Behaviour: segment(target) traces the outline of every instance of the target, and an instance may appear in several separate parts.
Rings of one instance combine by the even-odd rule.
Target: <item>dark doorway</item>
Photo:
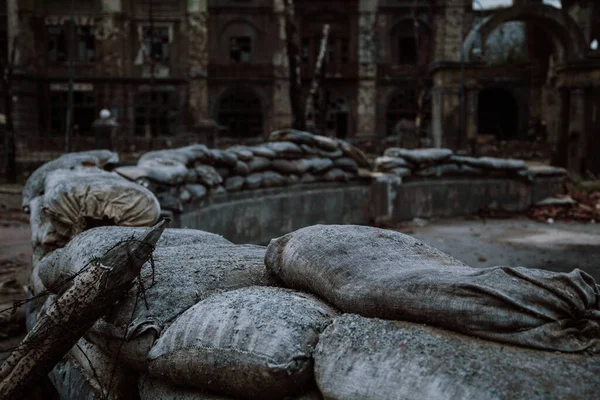
[[[262,109],[260,100],[252,90],[247,88],[240,87],[229,90],[222,98],[219,103],[218,114],[218,123],[228,128],[226,135],[229,137],[242,138],[249,138],[259,136],[263,134],[263,126]]]
[[[517,139],[518,135],[518,107],[515,98],[509,91],[499,88],[490,88],[482,91],[479,95],[478,120],[478,133],[484,135],[493,135],[499,140],[508,140]]]

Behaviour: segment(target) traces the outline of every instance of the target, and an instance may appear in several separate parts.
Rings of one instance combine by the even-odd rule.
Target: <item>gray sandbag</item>
[[[261,185],[263,177],[262,173],[255,173],[248,175],[245,179],[244,185],[244,189],[249,190],[258,189]]]
[[[250,173],[250,169],[247,163],[242,161],[238,160],[236,164],[236,166],[233,170],[233,174],[240,176],[246,176]]]
[[[55,229],[50,220],[42,208],[45,206],[43,196],[38,196],[29,202],[30,212],[31,242],[33,250],[32,263],[34,266],[47,254],[56,249],[62,247],[68,242],[69,238],[65,236],[58,234]]]
[[[472,167],[498,171],[517,171],[527,169],[526,161],[514,159],[504,159],[488,157],[482,157],[478,158],[470,157],[452,156],[451,161],[461,164],[465,164]]]
[[[336,139],[319,135],[314,135],[315,145],[317,147],[323,150],[330,152],[338,150],[338,143]]]
[[[342,157],[343,153],[341,149],[337,149],[330,151],[324,150],[319,148],[306,145],[302,144],[301,148],[304,152],[307,155],[328,158],[333,159],[337,158]]]
[[[300,182],[300,176],[293,174],[283,177],[286,179],[288,185],[292,185],[296,184]]]
[[[81,167],[96,167],[101,168],[118,163],[119,159],[117,153],[107,150],[94,150],[90,151],[64,154],[58,158],[42,165],[33,172],[27,180],[23,188],[22,195],[22,207],[25,212],[29,212],[29,202],[34,198],[43,194],[46,176],[51,172],[58,169],[73,169]]]
[[[321,334],[315,352],[315,376],[319,387],[327,399],[338,400],[390,400],[403,399],[407,400],[494,399],[589,399],[597,397],[600,368],[600,357],[559,353],[519,348],[482,340],[422,325],[365,318],[356,315],[346,314],[339,317]]]
[[[195,170],[198,176],[198,182],[210,188],[217,186],[223,182],[223,178],[217,171],[215,168],[209,165],[203,165],[199,166],[195,166]]]
[[[371,163],[366,156],[361,150],[345,141],[340,139],[337,139],[338,146],[342,151],[345,156],[351,158],[358,163],[359,166],[363,168],[369,169],[373,168],[372,167]]]
[[[318,151],[320,150],[315,147],[303,144],[300,146],[304,153],[309,156],[318,156],[320,152]]]
[[[236,155],[238,159],[238,161],[242,161],[246,162],[251,160],[254,156],[253,152],[247,146],[239,145],[235,145],[230,147],[225,151],[232,153]]]
[[[197,182],[199,176],[194,167],[190,168],[188,168],[188,169],[185,181],[188,183],[193,184]]]
[[[160,207],[157,199],[152,192],[142,186],[127,180],[114,173],[87,168],[80,170],[57,170],[49,174],[46,179],[43,211],[59,235],[71,238],[93,224],[131,226],[150,226],[158,220],[160,213]]]
[[[277,153],[273,150],[266,146],[266,144],[261,144],[263,145],[252,146],[248,147],[255,157],[274,158],[277,156]]]
[[[191,151],[182,150],[178,149],[165,149],[163,150],[151,151],[144,154],[140,157],[138,161],[138,165],[154,160],[158,160],[171,161],[179,163],[185,165],[187,165],[194,160],[194,153]]]
[[[327,182],[343,182],[347,181],[347,177],[345,172],[342,169],[338,168],[333,168],[327,172],[322,176],[322,180],[326,181]]]
[[[225,179],[231,176],[231,171],[229,168],[219,167],[217,168],[215,168],[215,169],[222,179]]]
[[[591,276],[577,269],[569,273],[561,273],[517,267],[472,268],[416,239],[398,232],[362,226],[317,225],[305,228],[271,241],[265,261],[269,269],[285,282],[288,287],[309,291],[327,300],[342,311],[366,316],[426,323],[486,339],[528,347],[568,352],[596,351],[600,350],[600,290]]]
[[[459,176],[466,175],[460,165],[451,163],[438,164],[440,165],[431,166],[414,171],[415,176],[430,177],[455,176]]]
[[[158,201],[161,209],[166,210],[172,211],[176,213],[180,213],[184,211],[183,204],[179,198],[178,194],[176,189],[172,190],[168,190],[158,191],[155,194]]]
[[[261,187],[265,188],[283,186],[287,184],[287,179],[280,174],[276,172],[272,171],[266,171],[262,173]]]
[[[309,173],[306,173],[301,176],[300,181],[302,183],[313,183],[317,181],[317,179],[313,174]]]
[[[358,163],[352,159],[348,157],[341,157],[343,158],[338,158],[334,160],[333,161],[334,166],[338,167],[346,171],[355,172],[358,170]]]
[[[334,164],[332,160],[328,158],[321,158],[318,157],[314,158],[304,159],[302,162],[309,166],[309,172],[313,174],[319,174],[323,173],[333,167]]]
[[[408,168],[402,167],[396,167],[398,168],[394,168],[388,172],[396,176],[400,177],[404,177],[409,176],[412,174],[412,170]]]
[[[270,169],[272,165],[270,159],[264,157],[256,156],[249,162],[247,164],[251,173],[260,172]]]
[[[161,158],[151,158],[143,161],[139,161],[137,167],[146,171],[146,178],[156,182],[171,185],[176,185],[184,183],[186,180],[188,172],[186,165],[176,160]]]
[[[270,134],[268,139],[270,142],[283,141],[287,141],[292,142],[298,144],[314,145],[315,141],[315,136],[311,133],[294,129],[287,128],[281,130],[275,131]]]
[[[327,326],[335,312],[329,307],[310,295],[282,288],[266,287],[251,287],[214,295],[200,302],[181,315],[159,338],[148,355],[150,375],[165,379],[174,384],[191,386],[248,399],[280,399],[284,396],[301,392],[312,380],[312,353],[320,332]]]
[[[192,199],[195,200],[203,199],[207,194],[207,190],[205,186],[200,184],[189,184],[185,186],[188,191],[191,195]]]
[[[190,191],[188,190],[186,186],[179,188],[179,199],[180,199],[182,203],[186,204],[190,202],[192,200],[192,196]]]
[[[528,174],[534,177],[548,177],[563,176],[567,176],[568,174],[567,170],[563,168],[546,165],[537,165],[533,166],[528,166]]]
[[[280,159],[275,159],[272,161],[272,165],[275,170],[283,174],[296,174],[300,175],[306,172],[311,168],[310,164],[306,162],[307,160],[302,159],[298,160]]]
[[[216,167],[235,168],[238,160],[236,155],[233,153],[217,149],[212,149],[211,152],[213,160],[213,163]]]
[[[384,156],[376,158],[375,162],[376,170],[379,171],[386,172],[394,169],[399,167],[404,168],[411,168],[411,164],[402,157],[397,157]]]
[[[245,181],[244,177],[238,176],[234,176],[227,178],[225,181],[225,189],[230,192],[233,192],[238,191],[242,189]]]
[[[275,152],[279,158],[298,158],[302,157],[303,153],[302,149],[296,144],[292,142],[284,141],[279,142],[269,142],[264,144],[269,148]]]
[[[434,148],[416,149],[395,148],[389,148],[384,151],[384,156],[393,157],[398,157],[403,158],[413,164],[434,164],[439,163],[448,159],[453,155],[453,151],[449,149]]]
[[[185,153],[183,154],[189,155],[194,162],[209,163],[212,159],[212,154],[210,149],[206,145],[200,144],[195,144],[187,146],[177,149]]]

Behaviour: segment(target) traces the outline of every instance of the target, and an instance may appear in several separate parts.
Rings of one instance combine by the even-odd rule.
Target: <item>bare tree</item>
[[[290,100],[293,119],[293,128],[302,130],[306,130],[306,122],[302,100],[301,85],[300,56],[300,42],[297,25],[296,26],[294,7],[294,0],[285,0],[285,19],[286,41],[289,71],[290,89]]]
[[[311,113],[316,116],[315,106],[317,101],[317,94],[320,86],[320,82],[324,74],[325,66],[325,58],[327,51],[329,31],[330,27],[328,23],[323,26],[323,35],[320,43],[320,47],[315,67],[315,71],[311,85],[309,94],[306,100],[305,115],[305,119],[308,119],[308,117]]]
[[[8,61],[4,56],[0,61],[0,65],[2,72],[2,78],[0,82],[4,96],[5,124],[5,133],[6,137],[5,141],[6,153],[6,178],[9,183],[16,183],[17,178],[16,163],[16,145],[13,118],[13,76],[16,53],[16,49],[18,45],[18,38],[14,36]]]

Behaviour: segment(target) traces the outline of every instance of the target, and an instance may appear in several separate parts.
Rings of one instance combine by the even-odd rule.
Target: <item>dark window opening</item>
[[[349,61],[349,43],[348,39],[341,39],[340,42],[340,62],[343,63],[348,63]]]
[[[398,37],[398,64],[416,64],[418,59],[418,54],[416,41],[414,37]]]
[[[166,63],[169,62],[170,57],[169,44],[169,27],[143,27],[144,45],[147,53],[153,61]]]
[[[219,102],[218,123],[228,128],[226,135],[230,137],[245,138],[249,138],[259,136],[263,134],[263,126],[262,109],[260,100],[251,90],[242,88],[237,88],[226,94]]]
[[[416,90],[408,88],[400,91],[391,99],[386,112],[386,119],[387,135],[397,135],[399,130],[409,127],[413,124],[416,118],[418,107]]]
[[[75,91],[73,94],[73,136],[92,136],[92,124],[97,116],[95,98],[94,92],[85,92]],[[56,136],[60,136],[65,135],[67,126],[68,92],[64,91],[50,93],[51,115],[50,121],[51,135]]]
[[[484,89],[479,95],[478,116],[478,133],[482,135],[494,135],[499,140],[509,140],[518,138],[518,107],[514,96],[506,90],[498,88]]]
[[[61,63],[68,62],[70,50],[69,46],[70,40],[70,22],[63,25],[55,25],[47,27],[48,41],[48,61]],[[74,34],[73,60],[79,62],[95,62],[95,40],[93,32],[93,27],[87,26],[76,26]]]
[[[302,39],[301,50],[301,61],[304,63],[308,63],[310,59],[310,52],[311,42],[309,38],[304,38]]]
[[[177,99],[177,92],[155,91],[144,92],[137,93],[136,104],[134,111],[135,121],[135,136],[142,136],[156,137],[160,136],[171,136],[176,134],[178,121],[179,109]]]
[[[250,37],[230,37],[230,60],[237,63],[249,63],[251,59],[251,48],[252,46]]]

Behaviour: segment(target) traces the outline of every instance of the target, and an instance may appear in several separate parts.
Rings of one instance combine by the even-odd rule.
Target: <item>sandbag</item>
[[[330,158],[332,159],[342,157],[343,153],[341,149],[337,149],[330,151],[324,150],[320,148],[302,144],[301,148],[306,155],[321,157]]]
[[[312,378],[312,353],[320,332],[328,325],[334,311],[310,295],[282,288],[266,287],[251,287],[215,295],[200,302],[185,312],[162,334],[148,355],[150,375],[162,378],[176,384],[196,387],[248,399],[280,399],[285,395],[302,392]]]
[[[303,160],[303,163],[309,166],[309,172],[313,174],[318,174],[323,173],[333,167],[333,161],[328,158],[311,158]]]
[[[215,168],[215,169],[222,179],[225,179],[231,176],[231,171],[229,168],[219,167],[217,168]]]
[[[300,181],[300,176],[293,174],[283,177],[286,179],[286,183],[289,185],[293,185],[299,183]]]
[[[404,177],[409,176],[412,174],[412,170],[408,168],[402,167],[396,167],[398,168],[394,168],[387,172],[399,177]]]
[[[302,183],[312,183],[317,181],[316,177],[312,174],[308,173],[306,173],[301,176],[300,181]]]
[[[308,171],[312,166],[304,160],[274,159],[272,163],[273,168],[277,171],[284,174],[296,174],[300,175]]]
[[[339,147],[342,151],[345,156],[350,158],[357,162],[360,167],[368,169],[372,169],[371,163],[366,156],[361,150],[345,141],[338,138],[337,142]]]
[[[196,155],[193,149],[165,149],[163,150],[151,151],[144,154],[140,157],[138,161],[138,165],[146,164],[148,162],[155,160],[161,160],[162,162],[171,161],[177,163],[183,164],[185,166],[189,164],[194,161]]]
[[[43,211],[59,235],[71,238],[93,224],[131,226],[150,226],[158,220],[160,213],[160,207],[156,197],[147,189],[142,186],[129,181],[114,173],[105,172],[101,170],[84,169],[75,171],[65,170],[58,170],[49,174],[46,180]]]
[[[328,151],[334,151],[338,150],[338,143],[336,139],[319,135],[314,135],[315,145],[317,147],[323,150]]]
[[[268,148],[274,151],[277,155],[277,157],[284,158],[300,158],[303,153],[302,149],[296,144],[292,142],[284,141],[279,142],[269,142],[265,144]]]
[[[451,160],[459,164],[465,164],[473,167],[499,171],[517,171],[527,169],[527,165],[525,161],[513,159],[504,159],[488,157],[483,157],[477,158],[469,157],[453,156]]]
[[[416,239],[398,232],[362,226],[318,225],[304,228],[270,242],[265,260],[267,267],[290,287],[311,292],[327,300],[342,311],[366,316],[426,323],[486,339],[534,348],[569,352],[600,351],[600,290],[591,276],[577,269],[569,273],[561,273],[517,267],[472,268]]]
[[[441,162],[448,159],[453,155],[453,151],[449,149],[434,148],[416,149],[393,148],[389,148],[384,151],[384,156],[393,157],[398,157],[403,158],[414,164],[433,164]]]
[[[261,187],[265,188],[283,186],[287,184],[287,179],[279,173],[272,171],[266,171],[262,173]]]
[[[39,196],[30,201],[29,205],[30,209],[30,217],[31,241],[33,250],[32,263],[35,266],[45,255],[58,248],[62,247],[68,242],[69,238],[65,236],[58,234],[55,229],[50,220],[43,210],[44,204],[44,196]]]
[[[252,152],[255,157],[274,158],[277,156],[277,153],[273,150],[268,147],[264,144],[260,145],[254,146],[249,147],[250,151],[252,151]]]
[[[327,182],[343,182],[347,181],[347,177],[345,172],[339,168],[334,168],[325,173],[322,177],[322,179]]]
[[[246,146],[239,145],[235,145],[228,148],[226,152],[232,153],[236,155],[238,159],[238,161],[250,161],[254,156],[253,152]]]
[[[179,198],[178,194],[176,189],[172,190],[166,190],[156,191],[155,194],[158,201],[161,209],[166,210],[172,211],[176,213],[180,213],[183,212],[183,204]]]
[[[528,172],[531,176],[536,177],[546,177],[563,176],[567,176],[568,174],[567,170],[563,168],[556,167],[547,165],[537,165],[528,167]]]
[[[346,314],[339,317],[321,334],[315,352],[315,376],[319,387],[325,398],[335,400],[390,400],[403,399],[407,400],[494,399],[589,399],[597,397],[600,368],[600,357],[557,353],[507,346],[422,325],[365,318],[356,315]]]
[[[256,157],[255,157],[247,164],[250,172],[261,172],[263,171],[271,168],[271,160],[267,158],[258,156]]]
[[[211,152],[213,160],[214,165],[218,167],[234,168],[236,165],[238,160],[236,155],[233,153],[217,149],[212,149]]]
[[[206,145],[200,144],[194,144],[178,149],[183,152],[187,155],[191,155],[193,162],[209,163],[212,159],[212,154],[210,149]]]
[[[236,175],[242,176],[246,176],[250,173],[250,169],[247,163],[242,161],[238,160],[234,169],[233,168],[233,173]]]
[[[189,184],[185,186],[191,195],[192,199],[196,200],[203,199],[207,194],[207,190],[205,186],[200,184]]]
[[[241,190],[243,186],[245,181],[244,177],[238,176],[233,176],[228,178],[227,178],[225,182],[225,189],[230,192],[233,192]]]
[[[42,165],[33,172],[27,180],[23,188],[22,195],[22,207],[25,212],[29,212],[29,204],[32,199],[43,194],[46,176],[51,172],[58,169],[74,169],[80,167],[96,167],[103,168],[108,165],[112,165],[118,163],[119,159],[117,153],[107,150],[94,150],[90,151],[64,154],[58,158]]]
[[[196,166],[195,170],[198,176],[198,182],[210,188],[211,187],[217,186],[223,182],[223,178],[221,176],[214,167],[207,165],[202,165],[200,166]]]
[[[182,184],[187,179],[188,170],[184,163],[175,160],[163,158],[151,158],[143,161],[139,161],[137,167],[146,171],[146,178],[156,182],[171,185],[175,185]]]
[[[376,158],[375,163],[377,171],[389,171],[399,167],[404,168],[409,168],[412,166],[405,159],[401,157],[396,157],[384,156]]]
[[[338,167],[346,171],[355,172],[358,170],[358,166],[357,162],[350,158],[346,157],[341,157],[343,158],[338,158],[333,161],[334,166]]]
[[[249,175],[245,178],[244,185],[244,189],[249,190],[258,189],[261,185],[263,177],[262,173],[254,173]]]
[[[293,142],[297,144],[301,144],[312,145],[315,143],[315,136],[311,133],[294,129],[285,129],[279,130],[271,133],[268,140],[272,142],[279,141],[286,141]]]

